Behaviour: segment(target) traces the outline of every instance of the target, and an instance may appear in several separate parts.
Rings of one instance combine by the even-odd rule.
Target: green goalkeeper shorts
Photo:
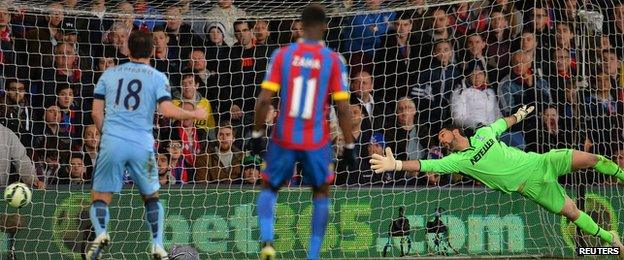
[[[543,154],[542,170],[543,176],[528,179],[522,189],[521,194],[537,203],[552,213],[558,214],[562,209],[567,196],[563,188],[558,181],[558,177],[571,172],[572,160],[572,149],[555,149]]]

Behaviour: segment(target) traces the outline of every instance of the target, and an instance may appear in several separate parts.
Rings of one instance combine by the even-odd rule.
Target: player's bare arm
[[[93,101],[92,108],[92,118],[96,127],[100,133],[103,133],[102,130],[104,118],[104,109],[105,105],[104,100],[95,98]]]
[[[260,93],[256,102],[255,109],[254,108],[255,113],[254,118],[253,135],[262,135],[262,130],[264,130],[264,123],[266,119],[267,114],[270,108],[272,98],[278,93],[267,89],[262,89]]]
[[[351,113],[349,109],[348,101],[344,100],[335,101],[336,105],[336,113],[338,118],[338,122],[341,129],[343,133],[353,133],[352,126],[351,121],[352,121],[351,117]],[[354,137],[350,134],[343,134],[345,144],[349,144],[354,144]],[[350,148],[350,149],[354,149],[354,145]]]
[[[202,120],[208,117],[207,113],[204,109],[198,108],[192,111],[182,109],[176,106],[170,101],[167,100],[160,103],[158,107],[159,112],[166,117],[175,119],[179,120],[192,119]]]

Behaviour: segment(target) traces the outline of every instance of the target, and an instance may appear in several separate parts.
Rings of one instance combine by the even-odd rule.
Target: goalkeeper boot
[[[260,253],[260,260],[274,260],[276,256],[276,252],[272,245],[269,243],[265,243]]]
[[[86,255],[86,259],[88,260],[92,260],[101,259],[101,254],[104,248],[110,243],[110,239],[109,235],[105,232],[95,238],[90,247]]]
[[[610,231],[610,232],[612,235],[612,241],[611,246],[614,247],[618,247],[620,251],[619,253],[620,253],[618,257],[620,260],[624,260],[624,246],[621,241],[616,231]]]
[[[152,251],[153,259],[156,260],[167,260],[169,259],[168,254],[163,248],[162,246],[157,245],[153,245],[152,247]]]

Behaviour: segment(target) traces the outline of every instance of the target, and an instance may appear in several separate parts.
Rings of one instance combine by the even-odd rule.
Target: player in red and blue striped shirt
[[[280,98],[279,113],[265,157],[266,166],[262,171],[263,181],[263,188],[257,198],[257,208],[260,230],[260,239],[263,244],[261,259],[272,259],[276,256],[272,244],[274,237],[274,209],[277,197],[277,191],[283,183],[291,178],[297,161],[301,163],[304,181],[313,187],[313,201],[312,230],[308,255],[308,259],[318,259],[327,223],[329,211],[329,186],[334,176],[331,170],[332,152],[329,134],[328,114],[330,98],[335,102],[340,126],[346,143],[342,159],[348,164],[354,164],[353,141],[351,126],[351,116],[348,104],[349,95],[347,81],[346,65],[340,55],[326,47],[322,41],[326,27],[325,13],[322,7],[315,5],[303,9],[302,16],[304,35],[302,40],[277,50],[272,56],[268,72],[256,104],[254,130],[252,144],[258,144],[263,135],[264,123],[272,98],[277,94]],[[252,145],[255,154],[259,152],[259,145]]]

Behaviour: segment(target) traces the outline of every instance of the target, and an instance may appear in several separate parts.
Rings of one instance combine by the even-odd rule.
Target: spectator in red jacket
[[[205,152],[207,148],[207,134],[205,129],[197,128],[194,124],[194,119],[187,119],[185,120],[177,121],[173,127],[171,135],[172,139],[182,141],[182,152],[185,162],[191,165],[194,164],[196,155]],[[196,106],[191,102],[187,102],[183,101],[180,106],[182,109],[189,110],[194,110]]]
[[[461,34],[466,34],[471,31],[484,32],[487,28],[487,16],[482,12],[482,8],[476,8],[472,5],[480,4],[478,3],[462,2],[455,5],[450,17],[452,22],[454,25],[457,32]]]

